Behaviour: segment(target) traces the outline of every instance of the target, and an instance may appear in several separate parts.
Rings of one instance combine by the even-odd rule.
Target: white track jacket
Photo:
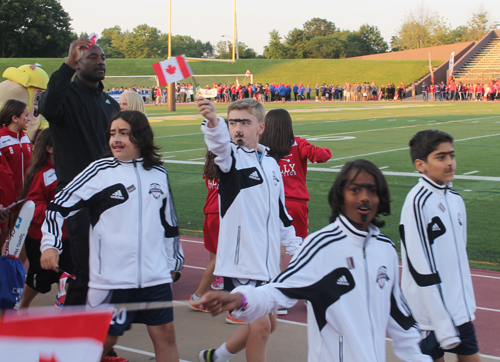
[[[299,251],[292,260],[287,269],[266,285],[254,288],[244,286],[234,289],[233,293],[243,293],[248,303],[247,309],[232,311],[234,317],[250,322],[280,307],[291,308],[300,298],[308,301],[308,362],[327,362],[358,361],[385,362],[386,330],[393,340],[395,354],[403,361],[432,361],[431,357],[422,355],[418,344],[421,339],[421,335],[401,295],[399,284],[398,256],[393,243],[374,226],[370,224],[369,232],[363,232],[354,228],[344,216],[339,216],[333,223],[307,237]]]
[[[90,276],[89,287],[99,289],[124,289],[148,287],[172,282],[170,271],[178,271],[182,269],[184,259],[182,247],[178,235],[178,225],[166,169],[162,166],[154,166],[149,172],[143,168],[142,159],[125,162],[112,158],[105,158],[92,163],[55,196],[54,200],[47,206],[46,219],[42,227],[43,235],[41,246],[41,252],[52,247],[62,252],[61,229],[64,219],[73,215],[84,206],[90,208],[91,222],[89,238],[90,254],[89,258]]]
[[[299,247],[302,239],[296,236],[292,221],[285,208],[284,187],[279,167],[276,161],[268,155],[265,147],[259,144],[257,149],[250,150],[245,147],[239,147],[231,141],[227,125],[220,117],[217,127],[210,128],[206,125],[208,121],[204,121],[201,128],[203,132],[208,149],[216,155],[215,162],[219,169],[220,184],[219,189],[219,209],[220,219],[219,240],[214,274],[219,276],[267,281],[279,273],[280,245],[286,246],[289,253],[293,254]],[[263,155],[259,161],[257,151]]]
[[[474,320],[474,314],[476,307],[466,249],[467,239],[467,222],[465,205],[460,195],[450,189],[451,185],[439,186],[424,175],[407,196],[402,210],[400,228],[402,259],[403,268],[401,286],[413,314],[421,329],[435,331],[436,337],[443,349],[451,349],[459,343],[458,332],[455,327]]]

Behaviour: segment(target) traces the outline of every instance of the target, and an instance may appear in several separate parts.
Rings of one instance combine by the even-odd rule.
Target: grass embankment
[[[428,61],[381,60],[360,60],[338,59],[334,60],[324,59],[271,60],[261,59],[244,59],[231,63],[201,62],[191,62],[190,65],[195,75],[224,74],[245,74],[248,68],[253,75],[254,82],[268,83],[299,83],[310,84],[312,89],[316,83],[339,84],[358,82],[375,81],[378,85],[390,83],[399,84],[403,81],[407,85],[428,72]],[[163,59],[107,59],[107,76],[155,75],[151,65]],[[46,58],[33,59],[25,58],[2,58],[0,62],[0,69],[2,73],[7,67],[28,64],[40,63],[45,71],[49,74],[58,69],[64,59]],[[119,79],[107,78],[104,83],[106,88],[135,85],[150,86],[154,83],[153,77],[149,78],[133,78]],[[196,81],[203,86],[214,82],[235,83],[235,77],[197,77]],[[239,77],[240,83],[249,82],[249,78]],[[434,66],[440,65],[442,61],[433,61]],[[6,80],[0,77],[0,81]]]

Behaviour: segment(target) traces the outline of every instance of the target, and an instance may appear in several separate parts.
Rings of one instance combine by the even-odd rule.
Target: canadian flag
[[[19,316],[15,315],[16,311],[7,311],[0,322],[0,354],[2,361],[65,362],[99,362],[103,351],[103,344],[107,334],[113,313],[113,308],[109,308],[87,311],[81,308],[74,308],[67,307],[62,311],[54,311],[54,308],[30,308],[29,313]]]
[[[178,56],[152,65],[156,75],[158,76],[159,84],[161,86],[176,82],[189,77],[193,75],[192,71],[186,60],[185,54]]]
[[[250,77],[251,75],[250,71],[248,69],[246,72],[246,77]]]

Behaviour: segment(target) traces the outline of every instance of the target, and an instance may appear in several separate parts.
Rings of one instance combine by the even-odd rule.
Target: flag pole
[[[232,56],[232,60],[235,61],[236,45],[237,47],[236,40],[236,0],[234,0],[234,4],[233,21],[233,43]]]
[[[176,91],[175,87],[175,83],[171,83],[167,85],[167,103],[168,111],[176,111],[175,95]],[[169,20],[168,41],[168,59],[172,58],[171,57],[171,0],[169,0]]]

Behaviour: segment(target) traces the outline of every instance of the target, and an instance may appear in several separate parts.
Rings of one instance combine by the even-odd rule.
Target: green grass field
[[[254,82],[269,83],[298,83],[311,84],[312,88],[316,83],[341,84],[348,82],[356,82],[375,81],[378,85],[390,83],[400,84],[403,80],[407,85],[428,72],[428,61],[419,61],[379,60],[375,61],[340,59],[333,60],[313,59],[283,60],[249,59],[242,59],[232,63],[198,62],[191,62],[190,65],[195,75],[228,74],[245,74],[248,68],[254,76]],[[135,78],[117,79],[108,76],[154,75],[151,65],[164,59],[107,59],[107,77],[104,82],[105,88],[136,85],[149,87],[155,84],[154,78]],[[43,59],[9,58],[0,58],[0,72],[11,66],[17,67],[24,64],[40,63],[44,69],[49,75],[60,67],[64,59],[47,58]],[[203,86],[214,82],[235,83],[235,77],[197,77],[196,82]],[[239,79],[242,84],[249,82],[248,78],[240,77]],[[441,65],[443,61],[432,61],[434,67]],[[193,82],[190,78],[185,82]],[[0,77],[0,82],[6,79]]]
[[[289,103],[284,106],[292,114],[295,135],[304,137],[312,143],[332,150],[332,159],[327,163],[309,165],[307,183],[310,194],[310,231],[316,231],[327,224],[330,210],[327,201],[327,194],[340,167],[347,161],[359,158],[365,158],[377,164],[386,175],[391,190],[392,214],[385,218],[387,224],[383,231],[399,246],[398,227],[401,208],[407,193],[417,183],[418,177],[410,160],[407,144],[412,135],[422,129],[435,128],[451,133],[454,137],[458,165],[454,187],[464,198],[468,212],[469,256],[472,266],[485,269],[500,270],[500,223],[497,219],[500,215],[500,169],[498,165],[500,157],[500,103],[416,103],[412,102],[362,103]],[[161,146],[166,168],[169,172],[182,234],[201,235],[206,188],[202,179],[205,145],[200,129],[201,118],[194,105],[178,106],[176,112],[168,112],[165,107],[147,107],[147,112],[154,130],[157,144]],[[226,106],[222,104],[216,107],[221,116],[225,116]],[[266,104],[266,109],[279,108],[281,104]]]

